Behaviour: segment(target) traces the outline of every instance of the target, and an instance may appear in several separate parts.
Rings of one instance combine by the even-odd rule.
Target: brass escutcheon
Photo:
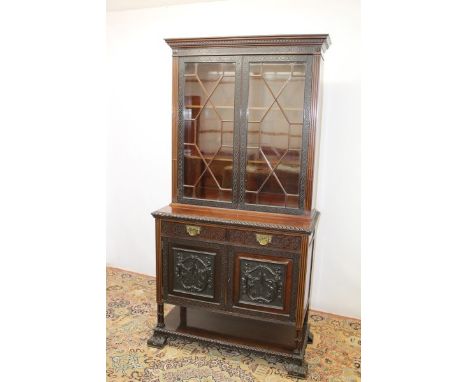
[[[191,236],[195,236],[199,235],[201,231],[201,227],[200,226],[196,226],[186,225],[186,232]]]
[[[267,245],[267,244],[271,243],[272,237],[272,235],[262,234],[258,234],[257,232],[256,237],[256,239],[259,244],[263,246]]]

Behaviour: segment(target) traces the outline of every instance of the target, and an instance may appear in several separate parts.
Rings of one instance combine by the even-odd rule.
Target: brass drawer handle
[[[191,236],[195,236],[199,235],[201,231],[201,227],[200,226],[196,226],[186,225],[186,232]]]
[[[263,246],[267,245],[267,244],[271,243],[272,237],[272,235],[262,234],[258,234],[257,232],[256,237],[256,239],[259,244]]]

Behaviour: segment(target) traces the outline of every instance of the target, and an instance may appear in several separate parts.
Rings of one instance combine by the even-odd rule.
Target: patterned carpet
[[[107,357],[107,381],[178,382],[267,382],[296,381],[297,379],[289,378],[282,364],[271,359],[210,346],[178,340],[168,340],[168,344],[162,349],[148,348],[145,341],[150,337],[156,321],[155,292],[155,278],[114,268],[107,268],[107,307],[106,311],[107,335],[106,341]],[[306,358],[309,365],[308,381],[347,382],[360,382],[360,321],[318,312],[310,311],[309,323],[314,334],[314,344],[307,346]],[[167,306],[168,312],[172,306]]]

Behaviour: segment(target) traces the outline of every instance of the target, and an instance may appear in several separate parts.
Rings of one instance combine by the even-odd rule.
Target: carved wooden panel
[[[240,259],[240,279],[241,286],[240,291],[239,302],[244,303],[252,303],[283,308],[284,302],[284,287],[286,264],[274,264],[244,259]]]
[[[169,303],[185,306],[196,306],[223,309],[224,305],[224,288],[226,276],[224,271],[227,267],[226,263],[225,248],[220,244],[203,240],[197,240],[181,238],[162,238],[163,260],[163,282],[164,300]]]
[[[291,258],[263,254],[243,253],[237,253],[233,259],[233,307],[247,308],[250,310],[259,312],[264,311],[282,314],[289,314],[291,310],[291,297],[293,290],[293,259]]]
[[[192,250],[188,250],[179,248],[174,248],[174,254],[173,259],[174,263],[173,270],[173,290],[177,292],[187,293],[214,298],[214,270],[215,266],[214,259],[216,255],[215,253],[204,252]]]
[[[272,234],[268,234],[268,236],[271,236],[271,240],[264,244],[260,239],[259,241],[259,236],[265,234],[262,232],[257,232],[251,231],[230,229],[229,232],[229,241],[236,244],[270,248],[275,248],[292,251],[300,251],[301,245],[301,236],[297,235],[283,235],[274,233]]]

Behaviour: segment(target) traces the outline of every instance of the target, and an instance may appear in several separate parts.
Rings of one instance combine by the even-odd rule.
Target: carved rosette
[[[185,292],[207,296],[212,296],[214,290],[213,279],[214,274],[213,263],[214,259],[213,255],[184,251],[176,251],[174,259],[174,289],[181,292]]]
[[[242,260],[240,272],[241,282],[241,302],[254,303],[283,307],[283,302],[284,273],[285,271],[284,266],[276,264],[271,264],[254,261]]]

